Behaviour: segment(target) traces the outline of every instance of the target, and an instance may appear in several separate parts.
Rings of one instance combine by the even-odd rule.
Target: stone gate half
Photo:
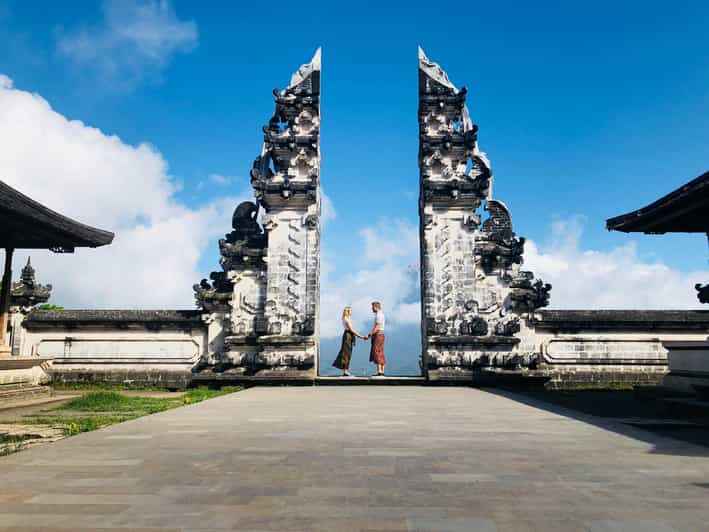
[[[472,373],[478,366],[527,364],[536,357],[538,346],[520,344],[526,319],[538,308],[548,304],[551,286],[535,279],[532,273],[521,269],[524,240],[513,232],[510,213],[505,204],[492,198],[492,172],[487,156],[478,149],[478,126],[472,123],[466,104],[466,88],[457,89],[439,65],[429,60],[419,47],[419,108],[420,226],[423,369],[430,380],[471,379]],[[487,216],[483,222],[480,207],[484,201]]]
[[[219,241],[221,271],[211,272],[211,282],[205,279],[194,287],[197,303],[205,311],[204,318],[208,325],[208,353],[203,362],[225,378],[251,376],[274,380],[309,380],[315,377],[317,369],[319,327],[320,190],[320,90],[321,57],[319,48],[310,63],[304,64],[293,75],[287,89],[274,89],[275,111],[265,128],[262,152],[255,160],[250,174],[256,202],[243,202],[235,210],[232,221],[233,231]],[[259,211],[262,207],[264,213],[259,221]]]

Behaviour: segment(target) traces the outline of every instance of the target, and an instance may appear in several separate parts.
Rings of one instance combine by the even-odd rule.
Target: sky
[[[262,143],[261,129],[273,112],[272,88],[285,88],[292,73],[322,45],[321,183],[326,197],[322,236],[322,365],[325,372],[337,350],[340,307],[351,303],[359,328],[370,324],[369,300],[381,299],[388,314],[388,341],[392,372],[416,372],[420,349],[418,276],[417,45],[441,65],[458,87],[466,85],[472,120],[480,126],[479,143],[492,162],[495,196],[511,208],[516,233],[527,238],[526,267],[552,284],[552,308],[696,308],[694,282],[709,282],[707,241],[702,235],[630,235],[605,231],[605,219],[642,207],[709,169],[709,41],[704,30],[709,11],[707,2],[621,2],[361,2],[346,5],[263,2],[244,3],[136,0],[52,2],[0,1],[0,179],[64,214],[117,233],[113,246],[66,255],[31,252],[40,280],[54,285],[52,302],[74,308],[192,308],[192,285],[218,266],[218,239],[229,230],[231,213],[238,202],[252,197],[247,175]],[[366,372],[366,344],[356,347],[354,371]],[[28,253],[21,251],[16,255],[16,276]]]

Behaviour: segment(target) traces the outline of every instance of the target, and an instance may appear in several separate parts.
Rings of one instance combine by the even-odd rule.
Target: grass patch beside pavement
[[[204,387],[191,388],[183,393],[168,397],[127,396],[113,391],[95,391],[73,399],[61,405],[24,416],[13,423],[33,425],[43,425],[63,430],[66,435],[72,435],[105,427],[114,424],[212,398],[239,391],[242,387],[225,387],[215,390]]]

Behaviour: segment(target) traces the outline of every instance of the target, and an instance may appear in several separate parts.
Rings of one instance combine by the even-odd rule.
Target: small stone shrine
[[[478,126],[472,123],[466,104],[467,88],[457,89],[439,65],[429,60],[419,47],[419,112],[420,222],[423,365],[430,378],[470,378],[473,368],[482,365],[507,365],[512,357],[517,361],[525,361],[524,353],[515,347],[520,341],[521,322],[538,308],[548,305],[550,285],[534,279],[532,272],[521,270],[524,239],[513,232],[510,213],[505,204],[491,197],[492,173],[489,160],[478,146]],[[483,201],[487,216],[484,220],[480,208]]]
[[[52,288],[51,284],[44,285],[37,282],[35,269],[31,264],[29,256],[26,265],[22,268],[21,273],[20,280],[12,283],[10,292],[9,315],[8,319],[10,324],[9,339],[10,352],[14,355],[18,355],[21,351],[21,347],[22,335],[20,334],[22,321],[27,314],[37,305],[45,303],[49,300]]]
[[[209,331],[206,364],[213,371],[234,377],[240,375],[289,380],[311,379],[316,375],[319,323],[320,188],[320,84],[321,62],[319,48],[311,62],[300,67],[285,90],[274,90],[275,111],[265,128],[262,152],[255,160],[250,174],[256,201],[241,203],[234,212],[231,232],[219,241],[221,271],[212,272],[209,279],[194,286],[197,304],[204,310]]]
[[[20,280],[12,284],[10,295],[10,307],[19,309],[24,312],[28,312],[32,307],[38,304],[46,303],[49,299],[52,288],[52,285],[43,285],[37,282],[35,276],[35,270],[31,263],[29,256],[26,265],[22,268],[21,273]]]

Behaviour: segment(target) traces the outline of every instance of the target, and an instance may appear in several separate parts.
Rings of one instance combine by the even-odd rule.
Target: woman
[[[343,370],[342,376],[350,376],[349,367],[352,355],[352,350],[357,338],[364,338],[354,328],[351,321],[352,311],[350,306],[344,308],[342,315],[342,322],[344,329],[341,346],[339,353],[332,365],[337,368]]]

